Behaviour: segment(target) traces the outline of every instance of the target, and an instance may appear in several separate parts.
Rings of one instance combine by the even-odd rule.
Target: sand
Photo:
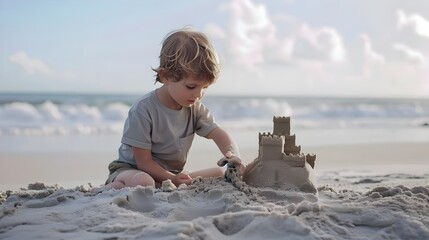
[[[300,192],[247,187],[240,189],[221,178],[200,180],[189,186],[170,191],[159,189],[139,187],[105,191],[95,195],[88,192],[88,188],[83,186],[72,189],[65,189],[54,187],[37,186],[36,190],[30,190],[8,193],[8,199],[1,205],[0,226],[0,238],[6,239],[197,239],[284,239],[286,235],[288,239],[429,239],[429,187],[419,186],[410,188],[402,186],[390,187],[375,187],[368,191],[363,192],[345,189],[333,189],[327,186],[319,187],[319,195]]]
[[[1,190],[0,197],[0,239],[285,239],[373,239],[429,239],[429,148],[429,142],[398,142],[303,145],[302,152],[317,154],[315,170],[318,192],[314,194],[291,190],[280,190],[269,188],[255,188],[239,182],[228,182],[224,178],[196,179],[191,186],[182,186],[174,190],[166,188],[156,189],[142,187],[106,190],[96,194],[89,191],[92,186],[98,186],[104,181],[107,174],[106,166],[115,155],[115,151],[105,152],[82,152],[46,151],[41,153],[2,151],[1,159],[7,159],[7,166],[0,169]],[[190,169],[215,165],[220,156],[215,148],[195,143],[188,164]],[[242,159],[249,164],[256,156],[258,149],[251,144],[241,147]],[[40,184],[28,185],[36,182]]]
[[[0,190],[18,190],[33,182],[43,182],[50,185],[57,184],[68,187],[89,183],[96,185],[102,184],[107,176],[107,164],[116,157],[116,151],[104,152],[84,152],[76,153],[64,152],[25,153],[27,152],[0,153],[1,159],[7,159],[7,167],[0,168]],[[303,146],[302,151],[306,153],[317,153],[316,168],[315,175],[320,175],[323,171],[349,169],[386,171],[393,172],[399,169],[408,173],[429,173],[429,168],[422,167],[429,164],[429,142],[407,143],[385,143],[309,146]],[[213,166],[220,158],[219,151],[212,145],[200,147],[197,142],[191,152],[187,167],[191,171]],[[255,159],[258,151],[257,147],[248,146],[241,149],[242,160],[247,164]],[[400,167],[405,164],[406,168]]]

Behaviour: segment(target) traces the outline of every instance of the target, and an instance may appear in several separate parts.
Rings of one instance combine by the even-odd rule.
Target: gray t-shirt
[[[205,136],[213,130],[218,127],[209,111],[201,102],[197,102],[190,107],[183,107],[179,110],[175,110],[168,108],[161,103],[156,95],[155,90],[137,100],[130,109],[124,127],[123,135],[121,140],[122,144],[119,149],[119,157],[118,161],[127,163],[136,166],[136,162],[133,156],[132,146],[151,150],[153,160],[167,170],[175,172],[182,171],[187,159],[187,155],[192,143],[195,132],[200,136]]]

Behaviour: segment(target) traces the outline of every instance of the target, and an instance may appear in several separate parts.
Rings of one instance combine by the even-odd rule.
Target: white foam
[[[207,97],[202,100],[211,111],[217,121],[229,129],[242,130],[265,130],[270,128],[266,123],[271,121],[271,116],[292,116],[295,128],[316,129],[373,128],[383,127],[392,128],[421,127],[429,122],[429,100],[366,99],[292,98],[258,97]],[[0,104],[0,134],[4,135],[71,134],[96,134],[114,131],[121,132],[123,128],[117,128],[118,123],[123,125],[132,102],[129,96],[116,96],[102,95],[98,96],[62,95],[47,96],[43,97],[11,95]],[[14,100],[22,97],[22,101]]]
[[[57,135],[80,134],[84,135],[105,133],[117,133],[121,131],[129,109],[129,106],[122,103],[111,103],[101,108],[94,106],[90,106],[86,104],[64,105],[58,105],[50,101],[46,101],[37,105],[33,105],[23,102],[16,102],[5,104],[0,107],[0,135]]]

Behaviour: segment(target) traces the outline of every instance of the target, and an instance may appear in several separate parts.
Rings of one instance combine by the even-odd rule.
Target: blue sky
[[[134,0],[118,1],[106,0],[78,1],[64,1],[44,0],[32,1],[0,0],[0,92],[74,92],[97,93],[144,93],[156,88],[151,67],[156,67],[162,38],[170,31],[185,26],[190,26],[207,34],[217,50],[222,67],[221,78],[209,89],[208,94],[306,96],[387,97],[429,97],[429,5],[428,1],[370,0],[349,1],[335,0],[292,0],[252,1],[248,0],[168,1],[140,1]]]

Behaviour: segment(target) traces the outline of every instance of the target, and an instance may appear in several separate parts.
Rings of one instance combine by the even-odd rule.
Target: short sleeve
[[[218,127],[219,127],[217,123],[215,121],[209,110],[204,104],[200,103],[195,105],[196,124],[196,128],[195,129],[197,134],[204,137],[208,135],[211,131]]]
[[[128,145],[145,149],[151,149],[151,142],[152,123],[148,113],[147,109],[143,107],[139,103],[135,108],[131,108],[128,114],[128,118],[124,126],[124,130],[121,142]]]

